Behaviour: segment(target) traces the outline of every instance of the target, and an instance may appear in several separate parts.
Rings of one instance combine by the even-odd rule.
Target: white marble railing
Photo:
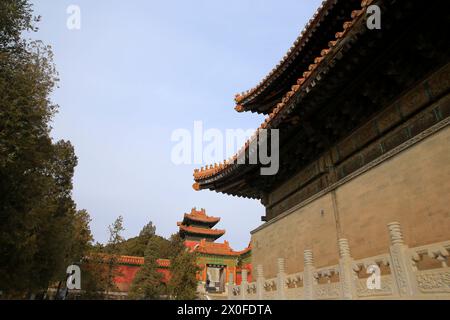
[[[395,222],[388,224],[391,243],[388,253],[355,261],[351,256],[347,239],[339,239],[340,260],[338,265],[320,268],[314,268],[313,252],[305,249],[304,258],[304,272],[286,275],[285,270],[284,259],[278,259],[278,272],[276,278],[264,279],[263,268],[260,264],[256,268],[256,280],[251,283],[247,283],[247,271],[243,271],[241,284],[237,286],[232,283],[228,284],[228,299],[259,300],[289,299],[293,300],[308,299],[380,299],[403,298],[439,298],[450,299],[450,270],[449,264],[450,241],[418,247],[410,248],[404,243],[400,223]]]

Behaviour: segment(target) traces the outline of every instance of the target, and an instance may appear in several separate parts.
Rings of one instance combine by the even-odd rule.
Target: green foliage
[[[197,282],[196,275],[199,270],[196,263],[198,257],[187,250],[182,239],[178,233],[171,236],[169,240],[152,233],[141,232],[139,236],[120,242],[114,240],[121,239],[121,235],[123,220],[120,216],[114,224],[110,226],[110,242],[105,246],[97,243],[90,248],[93,255],[97,253],[106,254],[110,257],[106,268],[104,263],[89,263],[82,274],[88,273],[86,283],[82,286],[86,291],[82,298],[87,299],[98,299],[103,296],[98,293],[103,290],[109,292],[114,291],[112,279],[119,275],[115,271],[117,260],[114,255],[145,256],[145,264],[137,273],[130,288],[128,298],[138,300],[156,300],[169,296],[175,299],[196,299]],[[163,278],[162,274],[157,271],[159,267],[157,263],[157,259],[171,259],[171,279],[167,285],[162,282]],[[154,226],[151,222],[147,225]]]
[[[145,249],[148,241],[148,238],[140,237],[135,237],[127,240],[126,240],[119,245],[117,247],[117,254],[131,256],[136,256],[143,257],[145,253]]]
[[[54,65],[51,48],[38,41],[32,42],[21,39],[22,32],[35,30],[33,23],[39,19],[32,16],[31,5],[25,0],[1,0],[0,5],[0,275],[0,290],[8,297],[24,297],[24,295],[46,290],[50,283],[64,278],[67,266],[81,259],[87,246],[92,239],[89,227],[89,214],[85,211],[77,211],[75,204],[71,197],[72,189],[72,180],[77,161],[73,146],[67,141],[52,142],[49,123],[58,108],[48,99],[58,80]]]
[[[106,295],[104,294],[109,290],[114,290],[114,283],[111,281],[110,272],[108,261],[105,261],[104,255],[96,254],[91,253],[87,259],[85,259],[81,265],[82,281],[81,283],[82,289],[81,299],[86,300],[96,300],[105,299]]]
[[[155,234],[156,228],[151,221],[144,228],[140,231],[139,236],[131,238],[126,240],[120,241],[111,241],[100,251],[107,253],[111,253],[119,255],[136,256],[142,257],[145,256],[145,252],[149,241],[152,237],[157,244],[158,250],[158,258],[169,258],[171,250],[171,243],[166,239],[162,237]]]
[[[138,237],[125,241],[122,236],[124,219],[120,216],[110,227],[110,238],[107,245],[92,245],[92,236],[89,228],[90,216],[85,210],[78,211],[72,197],[72,180],[77,161],[73,146],[67,141],[53,142],[50,136],[50,123],[58,107],[49,98],[58,81],[58,76],[53,63],[52,49],[39,41],[28,41],[21,38],[25,31],[36,31],[35,22],[39,21],[38,17],[33,16],[32,7],[28,0],[1,0],[0,5],[0,275],[0,289],[6,298],[21,298],[29,294],[45,291],[49,285],[65,279],[65,271],[68,265],[80,262],[89,250],[90,261],[82,264],[83,271],[82,284],[86,298],[97,297],[105,291],[115,290],[113,280],[117,275],[117,264],[116,255],[145,255],[146,264],[136,278],[132,293],[143,299],[159,298],[164,292],[164,287],[161,283],[161,274],[157,273],[156,258],[171,258],[173,265],[173,280],[170,285],[172,295],[177,298],[192,298],[195,285],[195,257],[186,252],[179,236],[175,236],[169,241],[154,234],[156,229],[151,222],[145,226]],[[104,262],[105,252],[108,258]]]
[[[145,252],[147,245],[148,241],[151,239],[157,243],[158,243],[158,258],[168,258],[168,252],[170,249],[170,245],[169,241],[164,238],[156,235],[150,237],[146,236],[140,236],[128,239],[122,243],[118,246],[118,250],[119,254],[123,255],[132,256],[138,256],[142,257],[145,256]]]
[[[179,233],[175,233],[174,235],[173,233],[169,239],[169,246],[167,254],[167,258],[169,259],[173,259],[180,253],[185,251],[186,249],[185,244],[184,246],[184,241],[181,237]]]
[[[104,249],[104,251],[107,255],[107,267],[106,290],[105,289],[107,295],[111,291],[116,291],[116,287],[114,283],[115,278],[121,274],[118,270],[118,255],[120,255],[120,250],[119,246],[125,241],[121,233],[125,230],[123,226],[123,217],[119,216],[113,223],[112,225],[108,226],[109,234],[109,240],[107,244]]]
[[[174,249],[174,255],[172,256],[170,269],[171,277],[168,286],[168,291],[171,297],[177,300],[194,300],[196,297],[197,283],[198,283],[196,275],[199,270],[197,263],[197,255],[188,251],[185,247],[180,236],[177,234],[171,237],[171,242]]]
[[[114,280],[116,277],[121,276],[118,267],[118,255],[120,255],[120,247],[124,242],[123,238],[121,234],[124,230],[123,225],[123,217],[119,216],[108,228],[109,234],[109,240],[106,246],[98,242],[92,245],[86,250],[88,253],[81,265],[82,275],[82,290],[81,299],[86,300],[92,300],[107,299],[110,292],[114,292],[118,290]]]
[[[0,4],[0,45],[3,47],[15,47],[20,40],[21,33],[24,31],[35,31],[34,21],[35,22],[39,21],[40,17],[33,17],[31,5],[27,0],[2,0]]]
[[[154,226],[152,221],[151,221],[146,225],[145,225],[141,231],[140,230],[139,237],[150,237],[155,235],[156,233],[156,226]]]
[[[122,233],[125,230],[123,226],[123,217],[119,216],[114,222],[112,225],[108,226],[109,234],[109,238],[106,248],[105,246],[105,251],[110,254],[120,254],[119,249],[119,245],[124,242],[125,239],[123,238]]]
[[[143,267],[139,270],[134,279],[130,289],[129,296],[130,299],[147,300],[154,300],[161,299],[165,292],[165,288],[162,282],[162,274],[157,271],[158,267],[157,261],[160,249],[159,246],[159,242],[156,237],[150,237],[145,252],[145,262]]]
[[[159,299],[163,296],[169,295],[174,299],[196,299],[197,282],[196,275],[199,270],[196,262],[197,258],[196,255],[186,250],[183,240],[178,233],[171,236],[169,241],[163,238],[155,235],[149,237],[145,251],[145,264],[137,274],[132,284],[129,294],[129,299]],[[162,278],[161,274],[157,272],[158,266],[156,261],[159,258],[171,259],[171,268],[170,266],[171,278],[167,287],[161,282]],[[141,241],[145,237],[141,236],[129,240],[125,242],[129,244]]]

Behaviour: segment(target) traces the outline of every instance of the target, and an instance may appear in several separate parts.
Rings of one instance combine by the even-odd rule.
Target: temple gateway
[[[178,223],[180,235],[184,241],[185,246],[197,254],[197,264],[201,270],[197,276],[199,283],[198,291],[202,293],[206,292],[211,293],[225,293],[227,289],[226,284],[227,279],[231,278],[240,284],[242,277],[242,270],[245,270],[247,278],[251,275],[252,268],[250,260],[251,254],[251,245],[241,251],[236,251],[231,248],[228,241],[221,243],[215,241],[225,234],[225,230],[212,229],[220,221],[219,217],[206,216],[206,209],[197,210],[193,208],[190,213],[184,214],[183,220]]]
[[[183,240],[186,250],[196,254],[196,263],[200,270],[197,274],[198,286],[198,294],[203,297],[207,294],[217,299],[222,299],[227,297],[228,292],[227,279],[233,279],[233,283],[240,285],[243,278],[252,281],[251,245],[240,251],[234,251],[227,240],[222,243],[216,241],[225,234],[225,230],[212,229],[216,224],[220,222],[220,218],[216,217],[208,216],[205,209],[198,210],[194,207],[189,213],[185,213],[181,222],[176,223],[179,229],[179,233]],[[144,264],[144,257],[130,256],[118,256],[118,275],[113,279],[119,291],[114,293],[111,296],[117,299],[125,299],[127,296],[137,272],[141,269]],[[162,282],[166,283],[170,280],[171,274],[170,269],[171,261],[167,259],[157,259],[158,269],[156,270],[162,274]]]
[[[238,164],[236,160],[241,157],[249,158],[252,154],[252,139],[230,160],[194,171],[194,190],[211,190],[234,196],[260,200],[265,207],[262,226],[252,231],[252,264],[256,270],[252,280],[244,272],[241,285],[236,285],[232,277],[227,279],[230,299],[350,299],[403,297],[408,298],[450,298],[450,270],[448,263],[450,244],[450,63],[449,40],[443,33],[450,21],[449,11],[444,9],[441,1],[345,0],[326,0],[279,63],[255,88],[236,96],[236,111],[241,112],[255,112],[268,116],[252,138],[257,140],[261,129],[280,130],[280,170],[276,175],[262,176],[258,164]],[[368,7],[376,4],[381,13],[381,28],[372,30],[367,27]],[[198,240],[196,225],[187,235]],[[208,232],[207,245],[220,231]]]

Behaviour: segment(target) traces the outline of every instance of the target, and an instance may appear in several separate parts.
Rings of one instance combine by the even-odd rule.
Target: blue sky
[[[126,237],[134,237],[149,220],[156,224],[158,234],[168,236],[177,231],[176,222],[193,207],[206,208],[208,214],[222,217],[219,228],[228,230],[222,240],[228,240],[235,249],[243,249],[250,241],[250,231],[260,225],[260,216],[264,215],[264,207],[257,201],[236,198],[208,191],[196,192],[192,189],[194,165],[174,165],[171,160],[171,133],[178,128],[192,130],[194,121],[202,120],[205,128],[232,129],[257,128],[264,119],[258,115],[237,113],[234,109],[234,95],[254,86],[278,63],[320,4],[320,0],[208,0],[175,1],[115,0],[34,0],[34,12],[42,16],[38,33],[33,36],[52,46],[61,81],[52,98],[61,107],[54,121],[52,134],[55,139],[68,139],[74,144],[79,161],[74,178],[74,198],[79,209],[87,209],[92,217],[91,228],[97,241],[107,241],[107,227],[119,214],[124,217]],[[67,7],[73,4],[81,8],[81,30],[70,30],[66,27]]]

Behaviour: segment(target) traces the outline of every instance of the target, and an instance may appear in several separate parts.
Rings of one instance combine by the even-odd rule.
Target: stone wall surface
[[[449,297],[448,242],[450,238],[450,125],[450,65],[447,65],[400,97],[387,108],[330,150],[329,156],[323,155],[314,163],[295,175],[268,196],[267,211],[271,220],[252,232],[252,265],[259,266],[265,271],[248,292],[258,297],[275,298],[333,298],[406,297],[436,294]],[[370,262],[377,261],[382,271],[383,287],[374,292],[365,288],[366,270]],[[323,189],[314,193],[304,192],[317,179],[323,179],[327,175],[329,184]],[[279,293],[280,281],[285,282],[286,292]],[[281,276],[277,261],[284,258]],[[263,293],[256,289],[263,286]],[[397,225],[401,225],[401,231],[397,230]]]
[[[303,270],[303,250],[312,249],[315,253],[315,264],[319,267],[337,264],[339,259],[337,239],[341,237],[348,239],[354,258],[359,259],[382,254],[389,245],[389,237],[385,230],[386,223],[397,221],[401,223],[405,232],[405,243],[412,247],[450,240],[450,126],[446,126],[423,140],[335,189],[336,201],[336,209],[334,209],[332,192],[327,193],[286,215],[256,230],[252,235],[253,250],[252,255],[252,266],[262,264],[268,277],[276,276],[276,259],[281,257],[286,259],[287,273],[299,272]]]
[[[339,253],[338,264],[321,267],[316,266],[314,250],[305,249],[303,253],[303,271],[291,274],[286,271],[286,259],[280,257],[271,263],[276,266],[276,277],[268,276],[262,263],[256,266],[257,273],[255,282],[248,282],[246,273],[243,273],[243,282],[239,285],[235,285],[231,278],[227,290],[229,299],[250,300],[282,300],[286,299],[297,300],[365,299],[450,299],[450,269],[448,264],[450,248],[450,241],[436,242],[422,246],[410,247],[406,244],[402,226],[398,221],[388,223],[385,227],[384,233],[388,239],[387,246],[382,254],[361,259],[355,259],[352,254],[352,247],[347,239],[341,237],[337,242],[337,248]]]

